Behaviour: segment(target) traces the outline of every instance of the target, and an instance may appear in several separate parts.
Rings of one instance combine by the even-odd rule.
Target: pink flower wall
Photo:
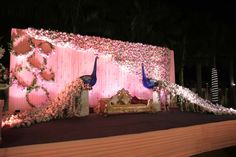
[[[80,76],[87,75],[92,73],[95,56],[99,56],[97,64],[97,83],[89,93],[89,100],[90,106],[95,106],[100,98],[110,97],[122,88],[128,89],[131,94],[143,99],[147,99],[152,97],[152,91],[143,87],[141,79],[141,63],[144,63],[146,74],[153,78],[175,82],[174,67],[174,52],[166,48],[138,43],[133,43],[114,40],[97,37],[85,36],[46,30],[40,30],[29,28],[24,30],[18,29],[12,29],[12,36],[13,44],[10,65],[10,69],[12,72],[13,84],[10,88],[9,93],[9,109],[13,111],[17,109],[22,110],[45,105],[56,96],[59,92],[63,90],[66,84]]]

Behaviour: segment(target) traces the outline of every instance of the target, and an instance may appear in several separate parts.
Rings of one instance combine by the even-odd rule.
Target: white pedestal
[[[160,100],[159,93],[155,91],[153,91],[153,106],[157,112],[160,111],[161,111]]]
[[[88,94],[88,90],[83,90],[81,94],[81,100],[80,105],[81,103],[80,114],[79,112],[80,117],[89,115],[89,109]]]
[[[81,93],[82,94],[74,98],[75,103],[74,110],[74,115],[78,117],[81,117],[89,115],[89,105],[88,101],[89,103],[88,98],[88,90],[82,90]]]

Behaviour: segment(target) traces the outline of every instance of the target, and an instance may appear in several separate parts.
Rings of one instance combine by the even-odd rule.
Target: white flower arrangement
[[[211,102],[200,97],[189,89],[167,81],[161,81],[159,82],[163,85],[161,86],[166,89],[173,96],[179,96],[181,101],[182,105],[180,109],[183,110],[183,106],[185,106],[189,111],[189,107],[192,107],[197,106],[198,109],[199,107],[201,112],[205,112],[212,113],[216,115],[236,115],[236,110],[232,108],[227,108],[221,105],[217,104],[216,105]],[[195,110],[193,111],[199,111],[197,110],[199,109]],[[189,106],[187,106],[188,104]]]
[[[42,122],[46,122],[52,119],[58,119],[62,118],[73,117],[76,113],[76,111],[74,107],[78,102],[74,101],[75,96],[80,98],[82,90],[87,90],[87,88],[84,84],[82,80],[79,78],[77,78],[68,85],[67,85],[63,91],[59,93],[57,97],[47,105],[37,108],[32,108],[32,109],[21,112],[15,115],[4,115],[3,118],[2,123],[2,127],[6,126],[13,127],[24,127],[29,126],[33,124]]]

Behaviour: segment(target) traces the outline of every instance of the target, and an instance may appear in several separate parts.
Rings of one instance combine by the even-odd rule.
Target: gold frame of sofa
[[[111,98],[103,98],[99,100],[99,104],[96,106],[95,111],[97,113],[103,115],[117,114],[130,113],[137,113],[146,112],[151,113],[156,112],[152,105],[148,104],[111,104],[110,102]]]

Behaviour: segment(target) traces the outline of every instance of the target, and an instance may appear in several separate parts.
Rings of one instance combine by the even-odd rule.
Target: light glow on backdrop
[[[97,65],[97,83],[89,93],[89,101],[91,106],[96,105],[99,99],[103,97],[110,97],[123,88],[127,89],[134,96],[144,99],[148,99],[152,97],[152,91],[143,87],[141,80],[141,63],[144,63],[147,75],[149,77],[175,82],[174,71],[174,56],[173,52],[167,48],[160,47],[138,43],[133,43],[90,36],[84,36],[54,31],[44,30],[40,30],[29,28],[27,29],[12,29],[13,51],[11,55],[10,66],[11,70],[15,69],[16,65],[20,65],[24,67],[30,68],[34,75],[36,75],[36,80],[34,86],[38,86],[44,89],[45,88],[49,98],[53,99],[59,92],[63,90],[68,83],[79,76],[90,74],[92,73],[93,65],[95,56],[98,55],[99,57]],[[27,93],[23,94],[22,88],[18,88],[18,86],[11,86],[9,92],[9,110],[23,109],[27,109],[31,108],[26,98]],[[42,104],[41,101],[36,92],[31,92],[30,97],[30,102],[34,102],[35,105]],[[16,96],[19,92],[20,96],[25,95],[24,97]],[[45,93],[42,91],[43,95],[45,98]]]

